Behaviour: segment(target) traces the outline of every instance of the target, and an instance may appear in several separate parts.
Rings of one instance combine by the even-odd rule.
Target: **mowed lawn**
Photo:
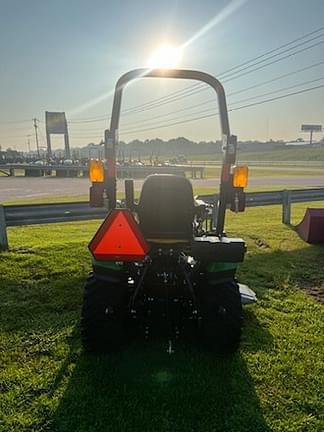
[[[238,277],[257,292],[259,299],[257,305],[245,307],[243,336],[240,351],[232,357],[219,357],[203,352],[189,343],[179,343],[174,354],[170,356],[166,353],[166,338],[147,343],[139,339],[120,354],[96,356],[83,353],[80,343],[79,321],[84,281],[91,266],[87,244],[98,226],[98,221],[9,228],[10,251],[0,254],[0,432],[42,431],[117,431],[168,431],[176,432],[233,431],[322,431],[324,423],[324,370],[323,307],[308,292],[324,286],[324,246],[311,246],[301,241],[291,229],[281,224],[280,206],[250,209],[239,215],[230,214],[227,220],[228,234],[244,237],[248,244],[248,253]],[[300,219],[307,205],[297,205],[293,207],[294,220]]]

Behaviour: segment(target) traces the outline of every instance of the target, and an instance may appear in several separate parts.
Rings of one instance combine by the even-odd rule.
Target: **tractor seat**
[[[184,177],[166,174],[155,174],[147,177],[143,184],[137,211],[141,230],[148,241],[165,243],[177,242],[187,242],[191,240],[193,236],[194,204],[194,200],[192,186],[190,181]]]

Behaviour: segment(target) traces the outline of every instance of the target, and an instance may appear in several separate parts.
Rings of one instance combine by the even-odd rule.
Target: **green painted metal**
[[[238,263],[234,263],[218,262],[212,262],[208,264],[207,268],[207,272],[219,272],[231,270],[235,269],[236,270],[238,266]]]
[[[123,266],[123,263],[112,261],[99,261],[92,257],[92,262],[93,266],[97,267],[101,267],[107,269],[118,271],[122,270]]]

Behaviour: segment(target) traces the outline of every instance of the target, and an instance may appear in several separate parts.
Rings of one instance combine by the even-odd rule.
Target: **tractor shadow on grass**
[[[192,344],[178,344],[175,354],[169,356],[166,352],[166,339],[155,340],[147,344],[140,340],[135,341],[126,350],[111,356],[98,356],[81,353],[68,357],[57,378],[53,390],[61,387],[62,381],[68,382],[51,424],[52,432],[79,431],[187,431],[195,432],[228,431],[238,432],[247,431],[271,431],[263,415],[263,409],[255,389],[256,382],[262,381],[258,362],[262,363],[263,354],[273,350],[273,341],[266,322],[260,322],[253,306],[246,306],[241,351],[232,357],[218,357],[199,350]],[[261,251],[247,257],[239,275],[241,280],[256,290],[260,300],[259,307],[267,309],[274,294],[284,299],[286,287],[291,285],[292,278],[315,278],[324,275],[318,264],[323,258],[323,247],[308,246],[292,251],[273,250]],[[71,341],[71,346],[79,346],[79,335],[77,330]]]
[[[68,358],[55,383],[56,389],[64,378],[68,378],[68,384],[52,422],[51,431],[61,432],[66,431],[188,431],[196,432],[211,431],[270,431],[265,422],[256,392],[244,358],[251,351],[255,352],[268,349],[272,342],[271,335],[260,326],[252,310],[246,310],[249,326],[243,331],[247,334],[243,341],[240,352],[231,357],[216,356],[202,351],[189,344],[179,343],[176,347],[176,352],[171,356],[166,353],[167,340],[159,338],[148,343],[141,340],[134,341],[125,351],[112,355],[89,355],[82,353],[75,359]],[[259,338],[252,337],[254,332],[258,332]],[[72,363],[74,367],[73,372],[69,375]]]

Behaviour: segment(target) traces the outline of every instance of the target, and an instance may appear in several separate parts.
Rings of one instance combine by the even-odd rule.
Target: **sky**
[[[324,124],[324,86],[324,55],[324,0],[202,0],[198,2],[194,0],[68,0],[0,0],[0,145],[4,149],[9,147],[26,151],[29,137],[31,149],[36,148],[32,119],[39,119],[40,144],[45,146],[45,111],[65,111],[67,115],[71,146],[76,147],[99,141],[109,124],[114,86],[119,76],[131,69],[147,66],[149,58],[156,48],[165,44],[184,47],[180,68],[203,70],[219,78],[225,88],[230,111],[231,132],[238,135],[239,140],[255,140],[308,138],[300,131],[302,123]],[[147,107],[141,105],[185,89],[193,82],[146,78],[132,83],[124,93],[119,137],[123,140],[159,138],[166,139],[183,136],[198,142],[220,139],[220,131],[216,99],[212,90],[206,88],[192,95]],[[316,30],[323,27],[321,31],[286,47],[286,56],[298,50],[304,50],[267,66],[245,74],[236,69],[236,75],[225,75],[226,71]],[[240,107],[313,87],[319,88],[259,105]],[[53,147],[62,147],[62,136],[53,136]],[[268,60],[268,64],[279,59],[278,55]]]

